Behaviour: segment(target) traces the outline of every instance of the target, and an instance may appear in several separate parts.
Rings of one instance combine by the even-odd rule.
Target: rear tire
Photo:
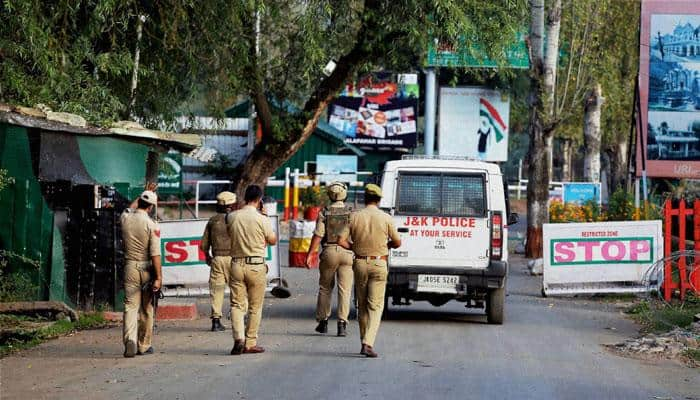
[[[489,290],[486,303],[486,308],[487,320],[489,324],[495,324],[499,325],[504,323],[505,288]]]

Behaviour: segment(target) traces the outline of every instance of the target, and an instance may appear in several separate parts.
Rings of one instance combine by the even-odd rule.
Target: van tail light
[[[501,213],[494,212],[491,217],[491,260],[501,260],[502,256],[503,248],[503,218]]]

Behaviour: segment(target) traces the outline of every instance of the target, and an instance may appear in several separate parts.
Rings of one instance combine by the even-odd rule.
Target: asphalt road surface
[[[539,279],[525,275],[523,259],[513,260],[506,304],[506,323],[501,326],[487,325],[479,311],[468,311],[458,302],[438,308],[418,303],[408,307],[391,307],[390,320],[383,322],[375,348],[381,355],[377,360],[359,356],[360,345],[356,321],[351,321],[347,339],[313,333],[317,271],[283,269],[294,294],[289,300],[267,299],[259,343],[267,349],[265,354],[230,356],[231,332],[208,333],[205,299],[198,300],[203,317],[196,321],[162,323],[155,339],[156,354],[129,359],[121,358],[120,327],[83,332],[43,344],[37,348],[1,360],[1,399],[42,399],[47,398],[108,399],[129,398],[152,399],[494,399],[700,399],[700,372],[669,361],[641,361],[619,357],[606,351],[601,345],[618,342],[636,334],[638,327],[625,318],[616,304],[591,300],[539,298]],[[331,334],[335,329],[335,320],[330,321]]]

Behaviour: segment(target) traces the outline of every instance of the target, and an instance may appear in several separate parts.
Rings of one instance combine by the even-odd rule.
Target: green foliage
[[[4,169],[0,169],[0,193],[2,192],[4,188],[14,183],[14,178],[8,175],[8,171]]]
[[[329,202],[326,191],[319,186],[312,186],[300,190],[300,200],[302,204],[306,207],[323,206]]]
[[[35,300],[39,287],[31,278],[40,268],[40,263],[36,261],[6,250],[0,250],[0,302]]]
[[[669,331],[677,327],[686,328],[691,325],[695,314],[700,313],[700,298],[692,295],[689,295],[684,304],[667,304],[660,301],[650,300],[646,300],[636,304],[625,312],[632,316],[638,323],[642,324],[644,331],[659,333]]]
[[[84,330],[101,328],[109,325],[102,313],[84,313],[80,315],[79,320],[74,322],[67,320],[62,320],[51,322],[38,318],[30,318],[25,316],[5,315],[0,315],[0,329],[3,333],[0,337],[0,356],[4,356],[12,352],[33,347],[47,340],[68,334],[77,330]]]
[[[483,43],[489,43],[489,52],[514,38],[515,32],[521,30],[526,13],[524,1],[502,0],[485,2],[481,0],[335,0],[281,0],[265,2],[258,0],[235,2],[223,0],[163,0],[155,2],[144,0],[89,0],[75,3],[34,0],[6,0],[0,4],[0,101],[25,105],[46,104],[56,110],[79,113],[92,122],[104,122],[127,117],[136,44],[136,29],[139,16],[146,16],[140,47],[139,79],[134,113],[152,126],[178,112],[203,111],[189,109],[185,104],[196,104],[211,114],[222,115],[223,110],[241,96],[258,95],[281,100],[303,110],[306,102],[316,92],[326,78],[321,71],[329,60],[340,60],[353,49],[369,50],[372,56],[345,60],[349,64],[348,75],[381,68],[402,71],[421,67],[429,40],[435,37],[451,41],[461,36],[478,38]],[[271,118],[272,135],[279,140],[287,138],[289,132],[300,132],[316,108],[296,116],[285,104],[273,108]],[[256,13],[260,21],[259,40],[256,44]],[[489,54],[497,60],[500,54]]]
[[[560,41],[560,53],[562,57],[558,71],[557,88],[557,103],[564,118],[557,132],[558,136],[571,139],[577,144],[582,144],[583,108],[583,101],[587,93],[596,83],[600,83],[605,101],[602,109],[601,126],[603,134],[603,143],[617,143],[622,140],[626,140],[630,122],[629,117],[634,95],[634,82],[637,70],[639,49],[638,44],[639,24],[629,22],[639,20],[639,2],[634,0],[582,0],[563,3],[562,26]]]
[[[634,203],[634,199],[631,193],[629,193],[621,188],[617,188],[614,193],[610,196],[608,206],[608,216],[610,221],[630,221],[634,219],[635,212]]]

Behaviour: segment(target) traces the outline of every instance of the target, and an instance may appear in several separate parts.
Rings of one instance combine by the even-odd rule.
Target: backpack
[[[327,207],[324,209],[325,223],[325,232],[324,243],[329,244],[333,244],[337,243],[343,231],[349,226],[350,216],[352,209],[345,205],[343,208],[335,207]]]

